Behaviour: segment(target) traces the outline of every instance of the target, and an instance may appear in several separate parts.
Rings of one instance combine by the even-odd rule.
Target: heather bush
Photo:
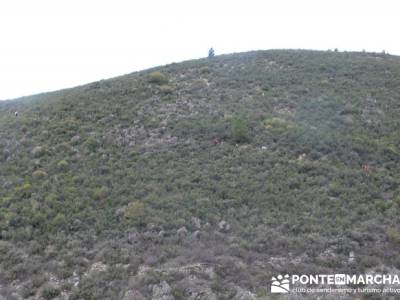
[[[158,71],[154,71],[148,75],[148,82],[159,85],[166,84],[168,81],[167,77],[162,73]]]
[[[145,208],[144,204],[138,201],[134,201],[129,204],[124,213],[124,216],[127,222],[134,225],[139,225],[143,223],[145,219],[146,215]]]
[[[249,142],[250,140],[250,130],[247,122],[244,118],[240,117],[235,117],[231,119],[231,134],[232,138],[235,142],[242,143]]]
[[[32,173],[32,177],[37,180],[43,179],[47,177],[48,175],[45,171],[41,170],[36,170],[36,171]]]

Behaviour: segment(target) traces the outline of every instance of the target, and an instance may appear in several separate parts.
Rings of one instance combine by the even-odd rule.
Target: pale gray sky
[[[207,56],[208,49],[213,46],[217,54],[263,49],[299,48],[324,50],[337,48],[341,50],[356,51],[364,50],[379,52],[385,50],[390,53],[400,55],[399,31],[400,27],[400,2],[393,0],[370,1],[340,0],[248,0],[244,1],[226,0],[159,0],[155,1],[127,0],[24,0],[0,0],[0,99],[4,99],[70,87],[159,65]]]

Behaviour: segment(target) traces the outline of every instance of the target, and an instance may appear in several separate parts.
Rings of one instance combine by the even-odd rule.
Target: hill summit
[[[293,50],[270,50],[218,56],[159,67],[70,89],[0,102],[0,294],[7,299],[237,299],[269,299],[271,278],[279,274],[301,274],[362,273],[378,271],[399,272],[400,219],[400,58],[384,54],[328,52]]]

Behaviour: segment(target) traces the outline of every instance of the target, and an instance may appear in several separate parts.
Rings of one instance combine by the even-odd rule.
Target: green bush
[[[138,225],[144,222],[145,216],[146,216],[145,212],[145,208],[144,204],[138,201],[133,201],[135,202],[130,203],[127,209],[125,210],[124,215],[125,219],[131,224]]]
[[[284,119],[276,117],[275,117],[265,120],[263,124],[266,129],[271,132],[277,133],[281,133],[286,131],[290,126],[288,122]]]
[[[57,214],[56,216],[53,220],[53,225],[57,227],[65,227],[67,222],[66,219],[65,215],[61,213]]]
[[[41,146],[37,146],[33,148],[31,152],[33,156],[33,157],[38,158],[46,154],[47,151],[45,147]]]
[[[394,228],[391,228],[387,230],[387,236],[390,242],[397,244],[400,244],[400,232],[399,230]]]
[[[382,201],[383,200],[376,202],[376,207],[377,211],[381,212],[382,213],[383,213],[389,209],[391,208],[392,204],[393,203]]]
[[[63,170],[64,170],[64,171],[68,169],[68,165],[69,165],[67,161],[66,160],[62,160],[58,162],[57,165],[58,169]]]
[[[96,188],[93,192],[93,198],[96,200],[104,200],[109,194],[109,189],[107,187],[103,186],[99,188]]]
[[[86,140],[85,145],[87,149],[91,152],[95,152],[98,146],[98,143],[96,139],[92,137],[90,137],[90,138]]]
[[[231,120],[231,124],[232,138],[235,142],[242,143],[247,142],[250,140],[249,129],[248,125],[245,119],[238,117],[236,117]]]
[[[373,256],[371,256],[367,255],[367,256],[362,257],[360,261],[360,265],[364,267],[365,268],[370,268],[379,265],[380,261],[377,257]]]
[[[201,74],[209,74],[211,71],[209,67],[205,66],[201,68],[200,71]]]
[[[56,298],[60,293],[60,289],[52,285],[47,284],[43,289],[42,293],[42,297],[46,300],[50,300]]]
[[[36,170],[36,171],[32,173],[33,178],[37,180],[39,180],[47,177],[49,175],[44,171],[40,170]]]
[[[26,183],[23,185],[15,188],[15,194],[21,197],[26,198],[30,196],[32,192],[32,185],[30,183]]]
[[[174,88],[172,86],[164,84],[165,85],[161,85],[160,87],[160,91],[161,93],[166,95],[171,94],[174,92]]]
[[[148,75],[148,82],[155,84],[162,85],[162,84],[166,84],[168,81],[167,77],[162,73],[158,71],[154,71]]]

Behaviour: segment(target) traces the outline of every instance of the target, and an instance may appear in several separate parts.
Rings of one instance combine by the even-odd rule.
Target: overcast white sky
[[[207,56],[208,48],[213,46],[217,54],[276,48],[331,49],[354,51],[366,50],[380,52],[384,50],[392,54],[400,55],[400,1],[342,0],[248,0],[244,1],[226,0],[160,0],[156,1],[126,0],[34,0],[0,0],[0,99],[4,99],[70,87],[159,65]]]

